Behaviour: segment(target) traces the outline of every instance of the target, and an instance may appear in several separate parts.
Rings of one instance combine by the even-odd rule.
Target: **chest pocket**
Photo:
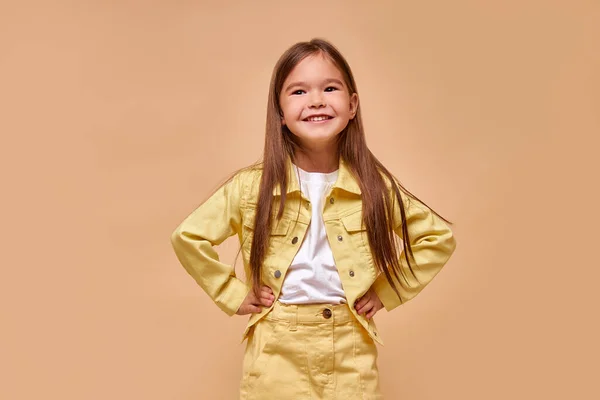
[[[343,224],[348,233],[355,233],[363,231],[366,231],[366,227],[362,224],[362,209],[352,213],[341,218]]]
[[[290,224],[290,219],[285,217],[280,220],[274,220],[271,229],[270,236],[286,236],[289,230]],[[245,232],[252,234],[254,230],[255,219],[256,211],[255,209],[248,209],[245,213],[243,219],[244,228]]]
[[[250,208],[244,213],[243,220],[243,226],[242,249],[245,257],[249,260],[251,249],[254,232],[254,228],[256,209]],[[290,218],[283,217],[279,221],[275,219],[271,228],[269,243],[269,248],[267,256],[273,252],[273,244],[284,242],[290,228],[291,222]]]
[[[364,226],[362,219],[362,209],[357,210],[357,211],[347,215],[340,218],[343,225],[349,237],[352,242],[353,246],[360,249],[365,253],[369,253],[368,239],[367,235],[366,226]]]

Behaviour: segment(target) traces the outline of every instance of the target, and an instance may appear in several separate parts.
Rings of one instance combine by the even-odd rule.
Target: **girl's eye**
[[[303,91],[305,90],[299,89],[294,91],[290,94],[295,95],[301,95],[307,92]],[[325,92],[331,92],[339,90],[338,88],[332,86],[328,86],[330,87],[325,88]]]

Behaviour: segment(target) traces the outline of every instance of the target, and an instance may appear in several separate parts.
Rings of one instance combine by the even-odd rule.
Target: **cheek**
[[[350,113],[351,111],[351,107],[352,107],[349,101],[349,99],[345,98],[337,98],[332,104],[338,114],[342,114],[345,115]]]
[[[298,104],[289,103],[282,107],[282,109],[284,118],[289,122],[295,120],[296,120],[300,117],[302,110],[302,106]]]

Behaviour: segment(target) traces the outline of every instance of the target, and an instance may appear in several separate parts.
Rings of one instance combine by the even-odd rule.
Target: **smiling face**
[[[333,143],[338,135],[348,124],[349,120],[355,117],[358,104],[358,94],[350,93],[344,81],[342,74],[332,61],[322,54],[316,54],[307,57],[298,63],[285,80],[280,95],[280,105],[283,113],[282,122],[298,139],[302,145],[308,148],[314,148],[324,144]]]

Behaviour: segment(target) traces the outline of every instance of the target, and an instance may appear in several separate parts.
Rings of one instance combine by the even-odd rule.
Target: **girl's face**
[[[356,93],[350,94],[341,73],[332,61],[322,54],[316,54],[305,58],[293,69],[284,82],[280,97],[280,106],[283,113],[282,122],[300,141],[306,147],[313,148],[317,145],[333,141],[336,137],[347,125],[350,119],[354,118],[358,104],[358,97]]]

